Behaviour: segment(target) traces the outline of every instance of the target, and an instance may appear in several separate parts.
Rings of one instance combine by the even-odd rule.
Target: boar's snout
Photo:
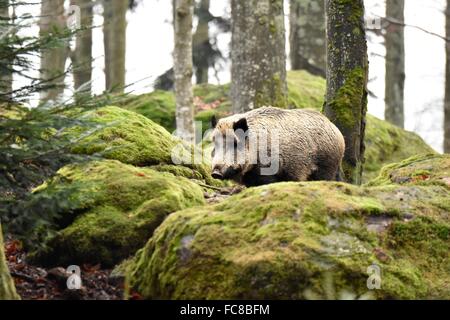
[[[221,172],[217,169],[213,171],[212,174],[211,174],[214,179],[223,179],[223,176]]]

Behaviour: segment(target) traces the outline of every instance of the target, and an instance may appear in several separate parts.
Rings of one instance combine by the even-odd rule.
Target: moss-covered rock
[[[170,215],[156,231],[145,247],[127,265],[127,285],[148,299],[264,299],[367,298],[390,299],[450,298],[448,287],[450,280],[450,222],[449,209],[441,200],[450,198],[449,189],[441,184],[415,185],[398,185],[390,183],[361,187],[332,182],[312,182],[308,183],[280,183],[249,189],[218,204],[188,209]],[[368,290],[369,268],[375,264],[381,271],[381,289]],[[434,167],[439,169],[443,160],[437,158]]]
[[[412,185],[442,185],[450,190],[450,155],[448,154],[441,155],[435,154],[430,154],[426,155],[418,155],[399,162],[387,166],[382,169],[378,177],[367,184],[370,186],[391,184]],[[448,203],[450,204],[450,199],[448,199]]]
[[[128,110],[133,111],[146,117],[166,128],[169,132],[173,132],[175,129],[175,98],[172,92],[159,90],[157,90],[151,93],[135,96],[130,96],[118,105],[125,108]]]
[[[326,89],[326,81],[321,77],[315,76],[305,71],[289,71],[287,77],[289,106],[295,108],[310,108],[320,110],[323,106]]]
[[[397,162],[417,154],[431,153],[435,152],[417,134],[406,131],[371,115],[367,115],[366,132],[366,161],[364,165],[363,181],[366,182],[376,177],[380,169],[387,164]],[[318,110],[322,109],[326,85],[325,80],[320,77],[314,76],[305,71],[290,71],[287,77],[289,96],[289,108],[312,108]],[[202,85],[195,87],[194,94],[196,98],[196,120],[201,122],[203,132],[210,128],[210,120],[213,115],[220,118],[231,114],[231,104],[229,100],[229,86]],[[157,91],[151,94],[135,97],[136,101],[147,101],[140,103],[141,108],[136,108],[134,103],[124,104],[123,108],[128,108],[140,113],[162,125],[175,122],[175,105],[172,92]],[[169,110],[165,119],[161,119],[160,109]],[[173,126],[165,128],[172,130]]]
[[[87,125],[71,128],[64,133],[73,139],[71,153],[96,156],[103,158],[117,160],[123,163],[139,166],[166,166],[175,165],[179,166],[177,172],[191,172],[197,179],[216,186],[223,184],[219,181],[211,178],[209,160],[201,149],[187,144],[169,133],[166,129],[147,118],[139,114],[119,107],[109,106],[86,112],[80,117]]]
[[[84,113],[81,117],[84,120],[99,125],[86,131],[84,127],[79,127],[79,131],[72,129],[68,132],[77,140],[71,149],[72,153],[92,155],[98,155],[108,159],[118,160],[125,163],[142,166],[147,165],[154,165],[162,162],[167,163],[171,163],[171,153],[177,142],[168,131],[159,125],[145,117],[136,113],[125,110],[121,108],[110,106],[112,107],[105,107]]]
[[[398,162],[410,157],[420,154],[436,153],[433,149],[425,143],[421,137],[414,133],[404,130],[385,121],[379,119],[371,115],[367,115],[366,132],[365,145],[366,143],[365,159],[363,177],[363,182],[366,182],[376,177],[382,167],[388,164]]]
[[[30,255],[33,261],[48,265],[61,264],[100,263],[105,266],[111,266],[132,254],[142,246],[168,214],[175,211],[204,203],[202,188],[190,180],[167,172],[159,172],[150,168],[138,168],[112,160],[102,160],[67,166],[59,170],[56,176],[34,191],[34,203],[38,204],[49,198],[66,198],[64,202],[58,204],[59,217],[55,222],[61,230],[46,243],[46,247]]]

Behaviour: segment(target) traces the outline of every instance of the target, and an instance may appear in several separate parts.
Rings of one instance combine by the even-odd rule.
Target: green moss
[[[173,136],[162,127],[151,120],[137,113],[120,108],[111,106],[84,113],[81,117],[88,120],[91,125],[90,127],[75,127],[64,133],[73,139],[74,143],[71,148],[72,153],[91,155],[108,159],[113,159],[125,163],[140,166],[180,164],[201,174],[203,180],[211,184],[215,180],[211,178],[209,165],[203,162],[201,156],[194,159],[194,155],[202,155],[202,151],[187,144]]]
[[[78,132],[73,129],[66,134],[74,135],[74,139],[79,139],[70,150],[74,153],[92,155],[98,155],[108,159],[114,159],[125,163],[137,165],[149,165],[164,162],[171,163],[171,152],[177,142],[165,129],[152,121],[138,114],[116,107],[105,107],[93,111],[89,111],[83,114],[81,118],[94,123],[98,123],[98,128],[87,131],[83,128],[79,128]]]
[[[416,270],[421,270],[423,275],[427,282],[435,286],[435,290],[428,292],[428,298],[439,298],[448,296],[448,288],[444,287],[449,283],[447,277],[442,278],[442,274],[449,274],[450,258],[449,254],[450,246],[450,225],[447,219],[447,223],[439,223],[427,217],[419,217],[408,222],[400,221],[394,222],[390,227],[385,241],[388,246],[396,251],[398,259],[411,259]],[[421,273],[417,272],[419,278]]]
[[[228,95],[230,88],[230,84],[223,85],[201,84],[194,87],[193,91],[195,96],[199,98],[206,103],[210,103],[218,101],[223,101]]]
[[[25,107],[20,105],[10,104],[4,103],[0,103],[0,119],[19,120],[24,118],[27,114],[29,110]]]
[[[351,0],[338,0],[334,2],[335,6],[331,14],[338,15],[345,17],[348,21],[350,23],[361,28],[363,25],[364,9],[364,5],[359,2]]]
[[[249,189],[218,204],[184,210],[170,215],[158,229],[146,245],[130,263],[127,273],[127,284],[146,298],[153,299],[302,299],[330,297],[405,299],[434,298],[450,298],[449,293],[437,287],[450,279],[448,269],[448,234],[449,226],[448,213],[433,202],[433,198],[448,195],[446,188],[430,186],[387,186],[364,188],[338,183],[312,182],[308,183],[280,183]],[[382,290],[369,291],[366,286],[367,268],[375,262],[382,270]],[[396,239],[403,239],[412,246],[407,249]],[[415,263],[417,255],[422,255],[421,260],[427,264]],[[414,216],[412,222],[403,219],[406,214]],[[416,240],[427,246],[426,251]]]
[[[305,71],[290,71],[287,76],[289,107],[294,108],[310,108],[318,110],[322,108],[324,101],[324,97],[326,88],[326,84],[324,79],[320,77],[314,76]]]
[[[439,185],[450,189],[450,155],[427,154],[429,155],[419,155],[411,157],[398,163],[395,163],[387,166],[382,169],[378,177],[367,184],[370,186],[391,184],[422,185]]]
[[[345,78],[345,81],[342,87],[338,90],[334,99],[329,102],[329,107],[334,114],[333,122],[338,124],[346,128],[351,128],[355,126],[355,124],[361,121],[361,114],[355,114],[355,110],[358,108],[353,107],[361,104],[361,100],[364,95],[365,85],[365,81],[364,70],[361,68],[356,68],[348,73]]]
[[[159,90],[152,92],[153,93],[136,96],[132,96],[122,102],[119,106],[142,115],[152,120],[165,128],[170,132],[172,132],[176,129],[175,122],[175,98],[172,92]]]
[[[276,24],[274,21],[271,21],[269,25],[269,29],[272,35],[275,35],[277,33],[277,29]]]
[[[393,163],[401,161],[414,155],[421,154],[434,153],[435,151],[430,147],[416,134],[399,128],[387,122],[367,114],[365,144],[366,142],[366,149],[365,156],[366,160],[364,166],[364,181],[366,182],[376,177],[383,166],[389,163]]]
[[[255,108],[270,105],[275,106],[281,108],[287,108],[287,92],[285,91],[284,84],[279,74],[274,74],[273,78],[265,81],[261,81],[260,86],[256,91],[254,101],[253,101]]]
[[[46,243],[46,248],[31,255],[34,261],[46,264],[102,263],[102,265],[110,266],[127,257],[141,247],[168,214],[181,209],[204,203],[202,188],[185,178],[147,168],[138,168],[111,160],[103,160],[67,166],[58,171],[57,175],[34,191],[35,200],[65,196],[67,203],[61,205],[59,212],[60,217],[55,223],[62,229]],[[40,201],[35,201],[36,206]]]

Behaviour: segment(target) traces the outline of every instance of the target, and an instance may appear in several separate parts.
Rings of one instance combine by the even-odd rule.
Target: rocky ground
[[[17,292],[23,300],[118,300],[123,299],[123,279],[111,277],[111,269],[101,269],[100,265],[91,266],[85,265],[81,266],[82,280],[82,290],[68,290],[66,281],[69,275],[64,267],[41,268],[27,263],[26,253],[21,247],[20,242],[11,238],[7,239],[5,245],[5,252],[9,269],[12,277],[13,277]]]

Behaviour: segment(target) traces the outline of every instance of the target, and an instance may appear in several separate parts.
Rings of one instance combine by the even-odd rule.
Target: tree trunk
[[[326,102],[323,110],[327,116],[340,130],[344,136],[346,144],[346,149],[343,164],[343,170],[346,181],[357,184],[361,183],[361,177],[364,158],[365,144],[364,146],[365,119],[367,107],[367,90],[368,68],[367,45],[365,36],[364,15],[364,5],[363,0],[346,1],[336,0],[326,0],[327,28],[327,83]]]
[[[10,61],[4,60],[0,61],[0,91],[4,93],[8,93],[12,92],[12,83],[13,79],[11,69],[12,67]],[[2,28],[1,33],[8,32],[10,20],[9,11],[9,0],[0,0],[0,16],[2,19]],[[11,96],[8,95],[1,99],[7,100],[11,100]]]
[[[127,27],[126,15],[128,7],[128,1],[122,0],[103,0],[104,14],[104,24],[103,28],[104,38],[105,62],[105,72],[106,90],[121,93],[124,91],[125,83],[126,31]]]
[[[405,71],[405,52],[404,27],[399,25],[389,24],[386,31],[385,41],[386,53],[386,70],[385,93],[385,119],[390,122],[402,128],[404,127],[404,93]],[[386,16],[404,22],[404,0],[386,0]]]
[[[193,102],[192,79],[193,72],[192,49],[192,33],[193,7],[193,0],[176,0],[174,10],[174,54],[173,52],[174,64],[175,92],[176,102],[176,124],[178,136],[187,141],[194,142],[194,113]]]
[[[325,5],[324,1],[310,0],[290,0],[290,48],[291,68],[294,70],[305,70],[315,75],[325,77],[326,62],[325,15]]]
[[[196,68],[195,72],[197,84],[208,83],[209,60],[210,58],[208,55],[210,49],[209,28],[209,16],[210,0],[200,0],[200,4],[198,12],[198,24],[195,32],[193,36],[193,50],[198,54],[195,54],[197,60],[195,64]]]
[[[41,80],[46,81],[46,85],[51,86],[46,90],[41,93],[41,102],[56,101],[62,94],[64,90],[65,66],[69,51],[68,43],[65,45],[54,48],[43,49],[41,53]],[[42,0],[41,5],[40,32],[40,36],[44,36],[62,32],[66,27],[66,20],[64,8],[64,0]]]
[[[232,12],[232,47],[231,51],[232,65],[232,82],[231,95],[234,113],[240,113],[266,105],[278,107],[287,107],[286,62],[284,15],[282,0],[231,0]]]
[[[5,256],[3,237],[2,233],[1,224],[0,225],[0,300],[16,300],[20,299],[16,292],[13,280],[10,275],[9,272],[6,261]]]
[[[80,7],[80,12],[81,16],[80,18],[82,30],[76,34],[76,47],[72,55],[74,83],[75,90],[84,95],[90,95],[91,93],[92,67],[92,36],[93,14],[93,7],[94,3],[90,0],[71,0],[71,4]]]
[[[446,43],[446,57],[445,90],[444,113],[444,153],[450,153],[450,43],[448,40]],[[449,38],[450,36],[450,0],[447,0],[446,17],[446,37]]]

